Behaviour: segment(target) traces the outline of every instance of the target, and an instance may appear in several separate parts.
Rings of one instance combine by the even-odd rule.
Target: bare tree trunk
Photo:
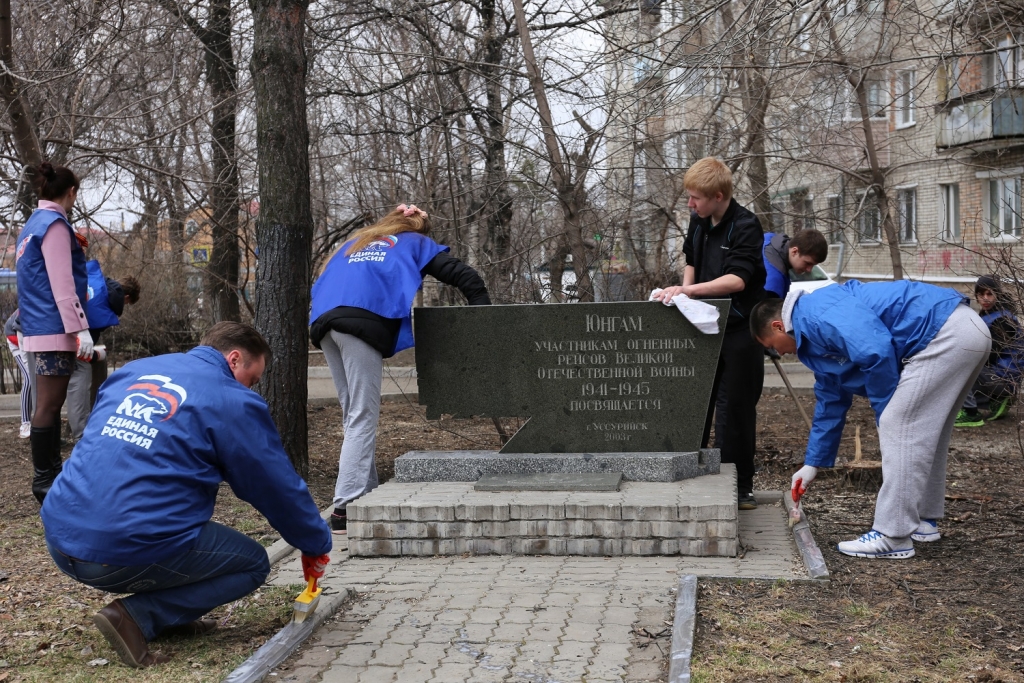
[[[174,0],[161,0],[163,6],[189,29],[204,46],[206,78],[213,104],[211,134],[211,156],[212,176],[209,194],[212,234],[212,255],[205,271],[206,295],[211,307],[213,321],[240,320],[238,288],[240,250],[238,240],[239,216],[239,178],[236,155],[237,69],[233,53],[231,0],[210,0],[207,26],[203,26]]]
[[[284,447],[297,471],[304,477],[308,475],[307,400],[308,339],[307,320],[310,298],[310,262],[313,228],[310,188],[309,139],[306,109],[306,60],[304,34],[308,0],[250,0],[255,34],[250,68],[253,76],[257,125],[257,150],[260,202],[256,231],[259,254],[255,280],[256,292],[256,327],[268,341],[275,356],[259,385],[281,434]]]
[[[12,17],[10,0],[0,0],[0,81],[0,96],[6,105],[11,121],[12,135],[19,160],[24,167],[23,182],[28,187],[23,192],[24,184],[18,191],[21,211],[26,220],[34,208],[31,204],[33,169],[42,162],[41,149],[30,108],[21,89],[21,84],[14,74]]]
[[[577,178],[574,183],[570,167],[563,163],[546,94],[546,88],[534,55],[533,47],[521,0],[512,0],[530,83],[536,100],[545,142],[551,165],[552,173],[563,215],[565,237],[573,259],[573,267],[576,275],[578,299],[582,302],[594,301],[594,293],[587,260],[587,251],[582,237],[579,212],[580,208],[577,203],[585,178]]]
[[[236,146],[237,72],[231,39],[232,21],[230,0],[211,0],[209,25],[203,41],[206,46],[206,75],[214,103],[212,129],[212,160],[213,182],[210,193],[212,220],[212,255],[207,271],[207,292],[213,308],[214,321],[241,320],[238,295],[239,257],[238,229],[239,225],[239,177],[236,158]]]
[[[497,34],[495,0],[483,0],[480,6],[480,14],[483,21],[483,64],[481,70],[485,80],[487,128],[484,137],[483,211],[487,228],[487,244],[491,263],[496,264],[489,282],[494,284],[501,283],[496,289],[500,294],[508,284],[511,271],[510,249],[511,245],[510,227],[512,218],[512,202],[509,193],[505,151],[504,110],[502,96],[502,51],[505,39]]]
[[[886,177],[881,167],[874,141],[873,131],[871,127],[871,114],[867,98],[866,80],[864,71],[850,65],[840,42],[830,13],[826,10],[821,13],[829,28],[829,37],[833,52],[835,64],[842,66],[846,72],[847,78],[857,97],[864,139],[865,149],[875,197],[882,221],[882,227],[885,234],[893,267],[893,276],[896,280],[904,278],[901,254],[899,250],[898,238],[890,210],[886,188]]]

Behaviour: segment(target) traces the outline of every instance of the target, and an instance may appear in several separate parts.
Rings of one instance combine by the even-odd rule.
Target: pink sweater
[[[65,334],[28,336],[24,337],[23,350],[30,352],[61,351],[77,351],[77,334],[80,330],[88,329],[88,323],[84,313],[84,303],[78,298],[72,273],[72,242],[75,238],[60,230],[47,230],[42,241],[41,248],[49,282],[65,329]],[[56,211],[66,218],[65,209],[59,204],[46,200],[39,200],[38,208]]]

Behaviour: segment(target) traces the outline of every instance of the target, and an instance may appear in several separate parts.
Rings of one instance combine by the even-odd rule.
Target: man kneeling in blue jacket
[[[967,305],[967,299],[955,291],[921,283],[904,281],[866,284],[852,281],[811,292],[792,291],[785,300],[768,299],[753,309],[750,322],[752,335],[763,345],[782,354],[793,353],[815,373],[816,407],[803,467],[793,476],[793,491],[804,488],[816,477],[817,468],[833,466],[853,395],[867,396],[875,412],[881,453],[883,484],[878,494],[873,528],[856,540],[838,543],[839,552],[858,557],[902,559],[914,556],[914,541],[938,541],[937,520],[943,516],[947,452],[955,418],[967,393],[987,360],[991,341],[987,326]]]
[[[200,635],[216,628],[216,621],[199,619],[208,611],[251,593],[265,581],[270,569],[266,551],[258,542],[239,532],[210,521],[220,482],[227,481],[236,495],[258,509],[287,542],[301,550],[305,578],[322,577],[332,545],[331,535],[305,484],[290,464],[264,400],[250,388],[258,382],[270,356],[269,346],[254,328],[239,323],[223,322],[212,327],[199,346],[186,354],[171,354],[131,362],[112,375],[103,383],[82,438],[47,495],[41,511],[47,547],[59,569],[79,582],[109,592],[133,595],[112,602],[95,615],[93,621],[128,666],[145,667],[168,661],[168,657],[148,650],[148,642],[162,634]]]

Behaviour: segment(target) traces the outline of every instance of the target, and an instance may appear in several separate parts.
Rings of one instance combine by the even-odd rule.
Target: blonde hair
[[[726,165],[718,159],[713,157],[706,157],[697,161],[689,168],[684,176],[683,182],[684,188],[688,190],[693,189],[711,198],[720,192],[725,200],[731,199],[733,191],[732,173]]]
[[[339,252],[344,248],[347,256],[362,250],[371,243],[390,235],[394,235],[406,232],[415,232],[426,235],[430,230],[430,222],[426,215],[414,214],[407,217],[405,208],[400,207],[385,215],[381,220],[354,233],[352,239],[341,246],[325,261],[321,273]],[[349,245],[346,249],[345,244]]]

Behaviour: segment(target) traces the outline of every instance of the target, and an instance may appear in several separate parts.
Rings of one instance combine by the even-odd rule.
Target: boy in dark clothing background
[[[715,399],[723,385],[727,398],[724,423],[729,429],[716,430],[715,447],[721,449],[722,462],[734,463],[737,467],[739,508],[747,511],[757,507],[753,494],[754,457],[756,426],[756,407],[762,391],[764,378],[764,351],[750,335],[748,317],[754,306],[764,298],[766,274],[762,254],[764,243],[763,230],[756,216],[733,199],[732,175],[727,166],[718,159],[707,157],[693,164],[684,177],[684,186],[689,196],[688,205],[692,213],[683,249],[686,259],[682,285],[665,288],[657,298],[667,302],[680,293],[692,298],[731,298],[731,305],[706,418],[702,446],[707,447],[714,413]]]

